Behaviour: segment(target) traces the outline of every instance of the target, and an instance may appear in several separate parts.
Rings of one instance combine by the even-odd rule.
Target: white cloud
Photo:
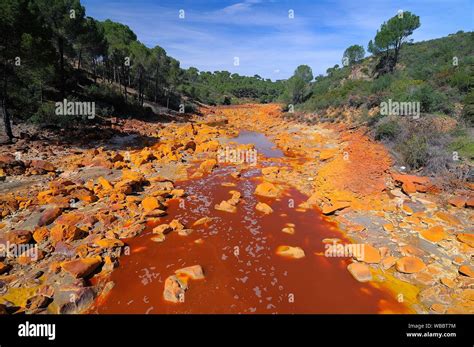
[[[246,1],[230,5],[216,12],[220,12],[226,14],[232,15],[238,13],[247,11],[252,8],[252,6],[261,2],[260,0],[246,0]]]

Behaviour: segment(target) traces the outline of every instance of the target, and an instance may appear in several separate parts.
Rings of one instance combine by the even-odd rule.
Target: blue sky
[[[381,23],[396,14],[399,9],[410,11],[420,16],[421,26],[411,37],[416,41],[442,37],[459,30],[472,31],[474,20],[473,0],[427,0],[405,1],[357,0],[320,1],[316,0],[237,0],[233,1],[219,0],[82,0],[82,4],[86,7],[86,14],[100,20],[110,19],[128,25],[137,35],[139,40],[149,47],[158,45],[164,48],[169,55],[179,60],[183,69],[193,66],[202,71],[225,70],[245,75],[258,74],[264,78],[283,79],[290,77],[297,66],[304,63],[312,67],[314,75],[325,73],[326,69],[340,63],[344,49],[353,44],[359,44],[366,48],[369,40],[373,38]],[[179,12],[184,9],[185,19],[179,19]],[[239,66],[234,66],[234,57],[239,57]],[[289,10],[294,10],[294,19],[289,18]]]

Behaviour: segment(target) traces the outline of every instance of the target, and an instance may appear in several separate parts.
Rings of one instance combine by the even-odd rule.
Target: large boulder
[[[269,182],[263,182],[257,186],[254,193],[261,196],[266,197],[274,198],[278,196],[280,193],[280,189],[276,186],[273,184]]]
[[[276,253],[281,256],[289,258],[298,259],[305,257],[305,254],[303,250],[299,247],[295,247],[284,245],[278,247]]]
[[[102,264],[102,260],[100,256],[95,256],[97,257],[82,258],[64,262],[61,265],[62,269],[70,274],[76,278],[85,278],[91,274]]]
[[[10,243],[15,244],[26,244],[30,242],[32,238],[32,235],[31,231],[25,230],[12,230],[14,231],[10,231],[7,235],[7,239]]]
[[[406,256],[397,260],[396,265],[396,269],[400,272],[410,274],[419,272],[425,269],[426,267],[425,263],[419,258],[414,256]]]
[[[355,279],[360,282],[367,282],[372,280],[372,276],[368,265],[363,263],[350,263],[347,268],[348,270]]]

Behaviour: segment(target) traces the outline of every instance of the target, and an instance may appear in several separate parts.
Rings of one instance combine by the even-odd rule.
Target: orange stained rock
[[[185,228],[185,227],[179,220],[175,219],[173,219],[169,224],[170,227],[174,230],[181,230]]]
[[[128,170],[123,170],[122,173],[122,181],[126,181],[125,180],[140,182],[144,180],[144,176],[140,173],[136,171]]]
[[[98,178],[98,182],[104,190],[108,191],[113,189],[113,187],[111,183],[108,180],[101,176],[101,177]]]
[[[418,176],[401,174],[392,173],[392,176],[395,181],[402,183],[402,190],[407,194],[419,192],[426,192],[431,185],[430,179],[426,177],[422,177]]]
[[[140,166],[155,158],[151,149],[149,148],[145,148],[139,152],[130,154],[130,161],[136,166]]]
[[[461,296],[463,299],[468,300],[472,302],[474,301],[474,289],[470,288],[462,291]],[[473,307],[474,309],[474,305],[470,305]]]
[[[456,226],[461,224],[461,223],[457,217],[453,216],[454,215],[441,211],[439,211],[435,213],[435,216],[451,225]]]
[[[37,197],[39,204],[48,204],[53,195],[53,190],[49,189],[49,190],[42,191],[37,194]]]
[[[269,167],[265,167],[261,169],[262,174],[265,175],[271,175],[275,176],[280,170],[281,168],[273,166]]]
[[[32,233],[30,231],[26,230],[14,230],[7,233],[7,239],[10,243],[20,245],[29,243],[32,237]]]
[[[391,252],[389,248],[385,246],[381,246],[383,247],[378,248],[381,258],[384,258],[389,256]]]
[[[204,217],[202,218],[201,218],[193,223],[193,226],[206,225],[213,220],[209,217]]]
[[[217,161],[214,159],[209,159],[204,161],[200,164],[200,165],[198,170],[203,173],[210,173],[217,165]]]
[[[417,211],[419,212],[415,212],[413,215],[414,217],[419,218],[426,218],[426,213],[423,211]]]
[[[273,184],[265,181],[257,186],[255,190],[255,194],[261,196],[274,198],[278,196],[280,192],[280,189]]]
[[[218,141],[214,140],[210,140],[212,141],[200,142],[198,143],[196,147],[196,152],[216,152],[220,146]]]
[[[55,224],[74,225],[79,223],[84,219],[84,215],[80,213],[68,212],[70,213],[65,213],[63,214],[55,220]]]
[[[412,245],[405,245],[400,247],[400,251],[402,254],[403,255],[407,255],[422,256],[424,253],[421,249]]]
[[[284,245],[277,247],[276,253],[281,256],[295,259],[299,259],[305,257],[305,252],[299,247],[295,247]]]
[[[457,239],[462,242],[474,248],[474,234],[462,233],[461,233],[457,235]]]
[[[116,239],[105,238],[95,241],[95,244],[100,247],[103,248],[107,248],[120,247],[124,245],[124,243],[120,240]]]
[[[295,228],[291,226],[287,226],[283,228],[282,227],[282,232],[286,233],[287,234],[293,235],[295,232]]]
[[[172,190],[171,191],[171,195],[176,198],[177,197],[181,197],[185,196],[185,191],[182,189],[174,189]]]
[[[373,264],[379,263],[381,259],[381,257],[380,253],[378,249],[369,244],[365,244],[364,243],[363,248],[362,256],[358,257],[357,256],[357,260],[362,261],[366,263]]]
[[[267,204],[262,202],[258,202],[255,207],[255,209],[265,214],[269,214],[273,212],[273,209]]]
[[[463,253],[468,253],[472,252],[473,249],[474,248],[465,243],[461,243],[461,246],[460,244],[459,250]]]
[[[40,260],[44,259],[45,253],[43,250],[39,249],[34,253],[27,250],[20,255],[17,259],[18,264],[23,265],[27,265]]]
[[[325,149],[320,152],[319,159],[323,161],[330,159],[334,157],[337,151],[337,149]]]
[[[85,188],[81,188],[83,189],[78,189],[73,192],[72,196],[82,201],[87,203],[91,203],[97,201],[97,196],[96,196],[89,190]]]
[[[461,265],[459,269],[459,273],[461,273],[461,274],[469,277],[474,278],[474,268],[472,266],[468,265]]]
[[[382,211],[389,212],[395,212],[397,208],[395,204],[385,204],[386,205],[383,205],[382,209],[384,210]]]
[[[240,192],[233,190],[228,193],[231,194],[231,198],[228,200],[226,201],[230,202],[228,203],[234,206],[238,204],[240,202],[241,194]]]
[[[453,264],[457,265],[461,265],[465,260],[465,258],[459,255],[458,255],[453,258]]]
[[[466,207],[468,207],[473,208],[474,206],[474,196],[469,197],[466,201]]]
[[[237,211],[237,207],[229,203],[228,201],[224,200],[219,204],[216,204],[215,207],[216,210],[218,210],[226,212],[234,213]]]
[[[444,277],[440,279],[441,283],[450,288],[455,288],[456,286],[456,282],[453,280],[447,277]]]
[[[329,215],[335,212],[346,208],[351,206],[352,205],[348,202],[337,202],[331,205],[327,205],[323,206],[322,211],[323,214],[328,215]]]
[[[36,228],[33,234],[33,239],[38,243],[40,243],[44,241],[48,238],[49,234],[49,231],[47,227],[38,227],[40,228]]]
[[[426,231],[425,227],[423,226],[416,225],[412,225],[411,228],[412,230],[420,233]]]
[[[44,226],[49,224],[53,222],[57,217],[61,215],[62,211],[62,209],[57,207],[52,207],[54,208],[50,208],[43,212],[38,222],[38,226]]]
[[[462,196],[454,196],[449,199],[448,198],[448,203],[456,207],[461,208],[465,207],[466,205],[467,198]]]
[[[144,198],[141,203],[141,205],[144,211],[148,212],[152,211],[161,207],[161,203],[156,199],[158,198],[151,196]]]
[[[391,268],[395,264],[398,259],[396,257],[392,256],[389,256],[385,258],[381,261],[382,268],[385,270],[387,270]]]
[[[355,279],[360,282],[367,282],[372,280],[372,276],[368,265],[363,263],[352,263],[347,266],[348,270]]]
[[[421,219],[421,223],[426,224],[428,226],[433,226],[437,224],[437,220],[436,220],[432,218],[426,217],[422,217]]]
[[[56,224],[51,228],[50,235],[51,241],[55,244],[60,241],[70,242],[81,238],[83,231],[76,226],[72,225]]]
[[[166,234],[172,231],[174,229],[168,224],[162,224],[157,226],[151,231],[155,234]]]
[[[419,224],[420,220],[419,218],[413,215],[409,216],[408,216],[404,219],[406,223],[407,222],[413,224]]]
[[[435,226],[431,228],[420,232],[421,236],[427,240],[428,240],[435,243],[445,239],[447,235],[442,226]]]
[[[445,313],[446,311],[446,306],[442,304],[437,303],[433,303],[430,308],[433,312],[440,313]]]
[[[69,273],[76,278],[83,278],[88,276],[98,268],[102,264],[102,260],[100,256],[95,256],[97,257],[84,258],[63,262],[61,266],[63,270]]]
[[[40,169],[51,172],[56,170],[55,166],[51,163],[46,161],[40,160],[32,160],[30,164],[30,167],[37,169]]]
[[[403,204],[402,208],[403,212],[409,216],[411,216],[413,213],[413,211],[411,207],[405,204]]]
[[[204,279],[205,278],[203,270],[201,266],[199,265],[194,265],[188,267],[182,268],[175,271],[176,276],[177,275],[182,275],[190,278],[194,280]]]
[[[426,268],[425,264],[420,258],[412,256],[407,256],[400,258],[396,263],[396,267],[399,272],[407,273],[409,274],[416,273]]]
[[[354,196],[348,191],[338,190],[334,190],[334,191],[327,195],[326,198],[330,200],[332,203],[339,202],[350,202],[354,200]]]

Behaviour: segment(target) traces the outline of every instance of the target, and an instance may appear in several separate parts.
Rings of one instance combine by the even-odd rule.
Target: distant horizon
[[[413,5],[404,0],[396,3],[382,4],[375,0],[368,0],[362,6],[353,1],[344,0],[332,1],[283,1],[269,0],[213,1],[185,0],[177,4],[169,0],[154,2],[150,0],[140,0],[132,3],[122,0],[82,0],[82,4],[86,9],[86,15],[102,21],[107,19],[127,25],[137,35],[137,39],[148,47],[160,46],[172,57],[178,60],[182,68],[196,67],[200,72],[227,71],[245,76],[258,75],[265,79],[282,80],[289,78],[299,64],[310,65],[314,75],[325,74],[327,69],[341,63],[344,50],[351,45],[358,44],[366,50],[369,40],[373,38],[382,23],[395,15],[399,9],[412,12],[420,17],[421,25],[410,38],[417,42],[441,38],[460,31],[472,32],[472,11],[465,11],[473,5],[467,0],[444,1],[440,0],[432,1],[422,0]],[[184,9],[184,18],[179,19],[180,9]],[[294,18],[289,19],[289,10],[294,10]],[[239,66],[234,66],[235,56],[239,61]]]

